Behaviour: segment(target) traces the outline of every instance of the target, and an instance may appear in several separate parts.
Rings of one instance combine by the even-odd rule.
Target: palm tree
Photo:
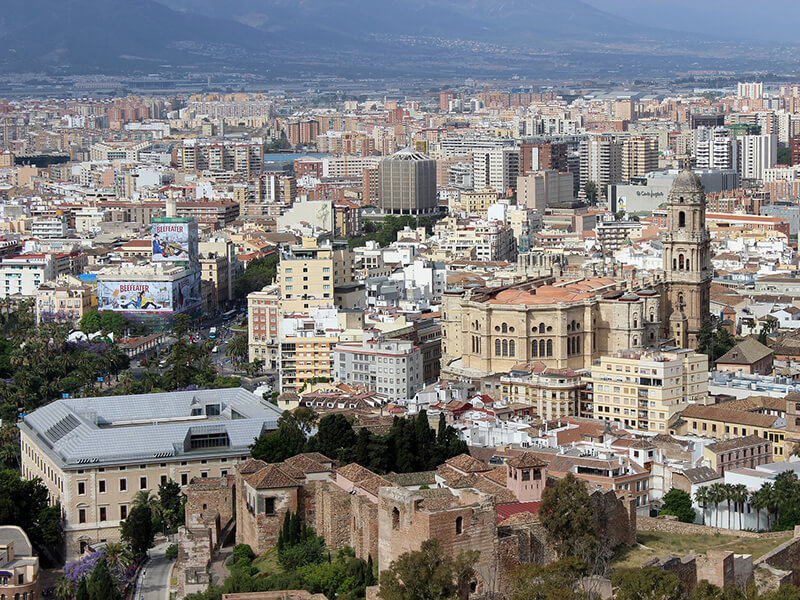
[[[243,334],[239,335],[236,335],[226,347],[226,356],[233,359],[237,365],[246,360],[248,353],[248,343],[247,336]]]
[[[156,495],[150,490],[140,490],[135,494],[134,499],[132,503],[133,507],[148,506],[152,509],[156,507],[158,503],[158,499]]]
[[[762,496],[761,501],[764,507],[767,511],[767,524],[766,529],[771,529],[770,518],[774,508],[774,499],[775,497],[774,486],[772,482],[768,482],[763,484],[759,492]]]
[[[757,526],[756,530],[760,532],[760,513],[762,509],[766,507],[766,494],[763,486],[761,489],[757,490],[750,495],[750,499],[749,501],[751,506],[756,513],[757,519]]]
[[[69,580],[65,579],[67,578],[63,576],[58,579],[54,588],[54,594],[58,600],[71,600],[75,592],[72,585]]]
[[[724,499],[727,503],[728,519],[728,529],[731,529],[731,519],[732,515],[731,510],[731,502],[733,498],[733,484],[723,484],[724,492]]]
[[[739,515],[739,530],[742,530],[742,514],[744,511],[744,505],[748,499],[748,491],[746,485],[742,484],[735,484],[732,488],[733,499]]]
[[[706,523],[706,513],[707,505],[709,501],[709,491],[708,487],[702,486],[697,489],[695,493],[695,501],[701,506],[702,510],[702,524],[705,525]]]
[[[106,561],[110,569],[118,575],[123,573],[130,565],[132,559],[128,547],[118,542],[107,542],[105,549],[105,555]]]
[[[709,500],[715,504],[715,519],[716,527],[719,527],[719,506],[720,502],[724,501],[726,496],[724,484],[718,483],[710,485],[709,493],[710,495]]]

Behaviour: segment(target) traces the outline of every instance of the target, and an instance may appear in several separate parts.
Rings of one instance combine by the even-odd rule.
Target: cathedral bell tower
[[[693,348],[697,347],[697,336],[703,321],[710,318],[710,288],[713,272],[710,261],[710,237],[705,220],[706,197],[701,181],[691,170],[688,158],[684,163],[683,169],[674,180],[667,199],[667,226],[661,237],[663,249],[663,268],[665,276],[662,301],[662,322],[665,328],[665,338],[672,339],[677,346]]]

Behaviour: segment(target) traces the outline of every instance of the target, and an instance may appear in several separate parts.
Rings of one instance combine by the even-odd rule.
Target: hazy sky
[[[800,3],[796,0],[772,0],[755,4],[750,0],[671,0],[667,2],[652,0],[583,0],[595,7],[624,16],[630,20],[677,30],[703,32],[726,37],[734,37],[781,40],[800,42]]]

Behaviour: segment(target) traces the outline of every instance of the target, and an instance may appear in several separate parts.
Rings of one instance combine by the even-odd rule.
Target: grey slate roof
[[[264,431],[276,429],[280,410],[244,389],[243,388],[68,399],[58,400],[27,415],[19,425],[40,447],[66,468],[83,465],[122,464],[129,462],[152,462],[175,456],[225,455],[247,454],[249,445]],[[190,436],[199,434],[227,435],[228,446],[190,450],[188,443]],[[207,414],[209,404],[218,406]]]

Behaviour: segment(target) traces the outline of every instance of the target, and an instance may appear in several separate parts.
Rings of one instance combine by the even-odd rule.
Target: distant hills
[[[282,0],[31,0],[9,3],[0,14],[0,72],[43,71],[58,73],[154,72],[166,66],[212,69],[225,68],[272,74],[323,73],[369,76],[384,74],[458,74],[519,72],[537,74],[606,72],[623,68],[656,71],[660,68],[679,69],[700,59],[733,60],[735,56],[708,37],[644,27],[593,7],[580,0]]]

